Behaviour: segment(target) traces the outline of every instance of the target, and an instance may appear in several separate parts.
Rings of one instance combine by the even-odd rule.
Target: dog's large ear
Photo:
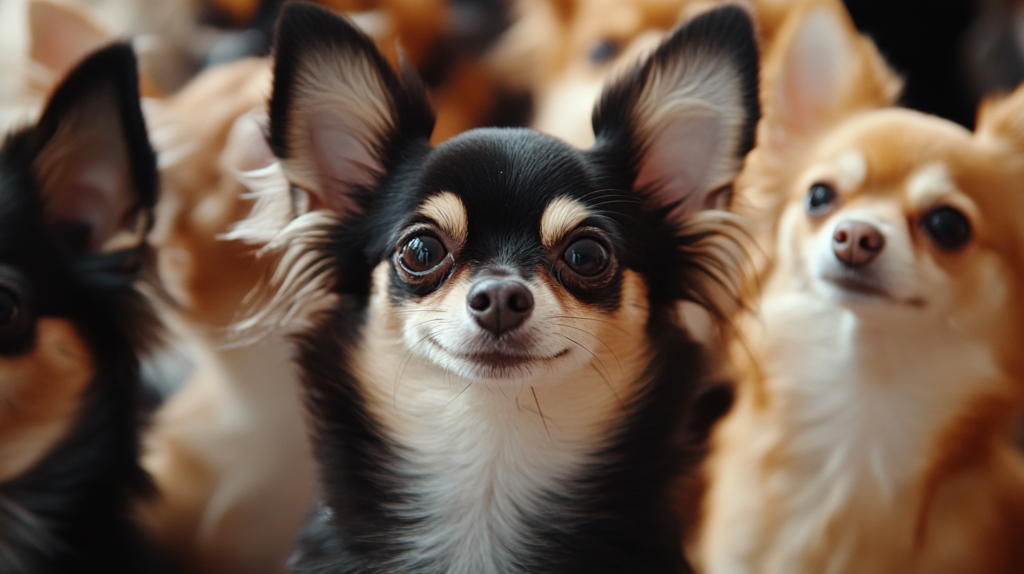
[[[55,90],[31,134],[34,152],[32,168],[49,221],[60,241],[75,254],[85,254],[138,245],[151,223],[151,212],[157,196],[158,179],[155,156],[150,146],[139,100],[136,61],[132,48],[126,44],[115,44],[92,54],[75,67]]]
[[[379,177],[413,145],[426,145],[433,129],[434,116],[420,80],[410,69],[400,81],[369,38],[344,19],[327,10],[311,4],[293,3],[285,7],[279,20],[275,45],[274,84],[270,107],[270,145],[291,182],[311,193],[311,207],[325,206],[339,213],[359,212],[360,198],[373,188]]]
[[[634,190],[678,216],[715,205],[715,191],[727,185],[734,179],[753,144],[755,126],[760,114],[757,95],[758,75],[758,52],[752,24],[747,13],[739,7],[729,6],[704,13],[674,31],[651,56],[606,88],[594,112],[593,123],[596,140],[592,153],[601,154],[610,161],[624,157],[635,176]]]
[[[855,111],[891,106],[897,101],[901,88],[901,81],[888,67],[870,39],[859,35],[841,0],[812,0],[790,15],[765,58],[762,98],[765,116],[759,141],[781,151],[787,149],[794,140],[820,133]]]
[[[992,148],[1006,150],[1010,157],[1017,158],[1024,157],[1024,84],[1020,84],[1011,94],[988,98],[980,106],[976,123],[976,138],[985,145]],[[1024,265],[1024,192],[1000,195],[1000,203],[1011,220],[1015,222],[1013,231],[1019,239],[1021,258]],[[1021,176],[1017,181],[1024,179],[1024,169],[1019,161],[1007,161],[1005,165],[1014,167]]]
[[[982,103],[978,112],[976,133],[980,139],[996,140],[1008,143],[1019,152],[1024,152],[1024,83],[1013,92],[1005,96],[989,98]]]

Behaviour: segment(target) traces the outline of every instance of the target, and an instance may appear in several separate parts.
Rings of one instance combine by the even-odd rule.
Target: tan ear
[[[29,57],[34,61],[40,64],[53,73],[53,79],[58,80],[66,75],[69,70],[88,54],[111,41],[113,36],[106,28],[96,21],[85,6],[71,0],[30,0],[28,8],[30,35]]]
[[[1005,140],[1010,142],[1018,149],[1024,151],[1024,83],[1008,96],[988,98],[984,101],[979,108],[976,131],[979,137]]]
[[[785,150],[792,140],[820,133],[855,111],[894,105],[901,91],[901,81],[887,66],[871,40],[859,34],[840,0],[809,0],[790,14],[765,57],[761,92],[764,109],[764,127],[771,146]]]

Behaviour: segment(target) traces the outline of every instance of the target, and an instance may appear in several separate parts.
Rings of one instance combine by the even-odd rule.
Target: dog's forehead
[[[558,140],[531,130],[505,129],[484,129],[466,133],[437,148],[424,167],[422,182],[424,203],[434,200],[439,193],[452,194],[465,210],[470,230],[477,235],[530,231],[539,236],[540,223],[548,207],[559,198],[572,197],[583,203],[594,190],[594,180],[583,153]]]
[[[837,169],[851,176],[859,171],[858,184],[881,186],[904,183],[923,166],[934,164],[948,164],[950,173],[958,172],[955,165],[967,158],[977,156],[978,151],[970,132],[951,122],[909,110],[886,109],[855,116],[830,134],[820,147],[821,157],[833,163]]]

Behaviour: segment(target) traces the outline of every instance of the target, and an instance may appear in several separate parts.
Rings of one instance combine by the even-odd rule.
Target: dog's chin
[[[877,282],[868,278],[858,276],[854,274],[826,274],[819,279],[829,286],[834,293],[841,297],[857,301],[881,301],[893,299],[891,294]]]
[[[881,306],[918,307],[924,307],[925,303],[923,299],[915,297],[903,298],[894,293],[875,277],[857,272],[848,271],[826,272],[818,276],[816,283],[820,285],[820,290],[828,297],[845,306],[852,307],[875,308]]]
[[[492,381],[522,380],[550,371],[555,365],[570,354],[570,349],[566,348],[552,353],[546,353],[530,349],[502,350],[479,348],[454,351],[432,337],[428,339],[437,354],[431,353],[431,359],[441,367],[466,379],[483,382]]]

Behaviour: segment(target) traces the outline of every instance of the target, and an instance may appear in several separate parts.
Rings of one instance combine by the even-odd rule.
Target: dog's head
[[[278,34],[270,142],[293,186],[307,192],[310,211],[292,224],[330,212],[329,224],[319,227],[317,254],[305,254],[285,280],[305,284],[317,274],[305,271],[320,266],[330,269],[334,291],[371,295],[372,318],[398,337],[406,349],[455,374],[474,380],[542,377],[584,367],[601,355],[614,365],[616,350],[642,347],[649,308],[665,314],[675,300],[702,297],[701,272],[716,276],[721,260],[704,249],[714,236],[713,225],[696,226],[694,214],[715,202],[718,191],[728,187],[749,148],[759,111],[756,98],[757,52],[748,16],[736,7],[713,12],[674,32],[652,56],[606,89],[593,117],[598,142],[584,153],[557,139],[526,129],[486,129],[467,132],[434,149],[428,145],[433,117],[418,80],[408,72],[400,80],[365,37],[341,19],[310,5],[295,4],[284,11]],[[291,298],[305,287],[284,286],[278,297]]]
[[[595,140],[590,120],[592,106],[600,96],[605,82],[628,69],[639,59],[650,54],[673,28],[703,12],[724,4],[723,0],[520,0],[514,4],[520,16],[498,43],[494,58],[497,65],[522,82],[534,97],[533,114],[530,127],[555,136],[582,148],[590,147]],[[768,45],[789,3],[770,0],[744,1],[755,19],[761,46]]]
[[[974,134],[950,122],[892,106],[899,85],[866,38],[860,37],[838,2],[814,2],[791,22],[786,40],[767,67],[766,112],[755,153],[743,180],[752,197],[763,196],[762,207],[777,202],[780,215],[775,235],[776,280],[788,290],[812,292],[829,301],[854,309],[861,319],[888,326],[909,325],[952,332],[959,341],[990,341],[997,348],[1009,342],[1010,331],[1019,331],[1021,306],[1014,295],[1022,289],[1021,224],[1024,220],[1024,194],[1021,187],[1022,94],[985,109]]]
[[[150,336],[151,315],[131,286],[140,266],[140,241],[149,224],[149,214],[156,197],[157,172],[139,106],[135,57],[128,45],[116,45],[97,52],[78,65],[54,91],[37,124],[10,134],[0,149],[0,481],[15,476],[41,458],[73,424],[86,397],[114,391],[119,400],[132,400],[127,389],[85,391],[101,372],[122,384],[134,363],[124,360]]]

